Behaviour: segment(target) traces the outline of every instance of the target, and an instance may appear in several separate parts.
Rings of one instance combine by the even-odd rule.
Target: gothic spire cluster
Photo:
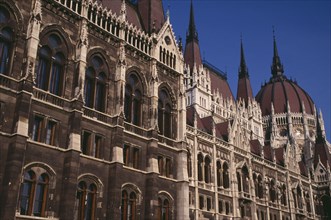
[[[273,30],[273,50],[274,48],[273,60],[271,68],[272,75],[273,77],[282,76],[284,72],[283,66],[281,62],[280,58],[278,54],[278,51],[276,42],[276,38]]]

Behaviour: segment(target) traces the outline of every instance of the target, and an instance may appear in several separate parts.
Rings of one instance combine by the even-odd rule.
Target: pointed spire
[[[242,37],[241,35],[241,40],[240,57],[240,61],[239,74],[239,78],[247,77],[248,79],[249,75],[248,72],[248,68],[247,68],[245,60],[244,51]]]
[[[200,51],[200,49],[198,39],[198,35],[194,19],[193,4],[192,0],[191,0],[190,15],[189,27],[188,28],[186,39],[185,51],[184,56],[185,63],[187,63],[192,70],[193,67],[195,63],[198,68],[201,66],[202,62]]]
[[[280,58],[278,54],[278,50],[277,47],[275,34],[274,27],[273,28],[273,47],[274,51],[273,58],[273,64],[272,62],[271,70],[273,77],[279,76],[283,75],[284,71],[283,69],[283,65],[281,63]]]
[[[194,16],[193,1],[191,0],[190,11],[189,30],[188,28],[187,38],[186,41],[193,40],[193,39],[198,41],[198,34],[196,28]]]
[[[239,76],[237,91],[237,100],[242,99],[245,101],[246,108],[249,101],[249,99],[253,100],[253,95],[251,86],[249,78],[248,69],[246,65],[244,53],[242,37],[241,38],[240,58]]]

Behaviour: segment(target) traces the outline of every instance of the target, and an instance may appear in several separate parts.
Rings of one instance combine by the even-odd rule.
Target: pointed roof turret
[[[278,51],[276,41],[274,30],[273,31],[273,47],[274,51],[273,58],[273,62],[271,68],[271,70],[273,77],[279,76],[283,75],[284,71],[283,66],[281,63],[280,58],[278,54]]]
[[[186,38],[186,43],[184,57],[185,61],[189,66],[192,69],[195,63],[198,68],[202,63],[198,39],[198,34],[196,28],[194,17],[193,3],[192,0],[191,1],[190,14],[190,18],[189,25]]]
[[[163,7],[162,0],[139,0],[138,3],[138,11],[139,11],[144,28],[148,33],[152,33],[152,31],[154,31],[158,32],[161,28],[165,22],[164,10]]]
[[[185,40],[190,40],[194,39],[198,41],[198,34],[196,28],[195,22],[194,15],[193,3],[192,0],[191,0],[190,11],[189,30],[188,28],[187,39]]]
[[[253,95],[251,86],[249,78],[248,69],[246,65],[244,53],[243,45],[242,38],[241,41],[240,58],[239,75],[237,93],[237,100],[242,99],[245,101],[247,107],[248,101],[249,99],[253,99]]]
[[[248,70],[247,66],[246,65],[244,53],[243,44],[242,38],[241,37],[241,41],[240,56],[240,61],[239,74],[239,78],[248,77],[249,77]]]

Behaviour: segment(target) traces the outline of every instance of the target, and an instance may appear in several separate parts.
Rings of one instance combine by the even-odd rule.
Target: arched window
[[[171,114],[172,108],[172,103],[169,94],[165,89],[161,89],[159,92],[158,109],[158,125],[160,133],[167,137],[172,138],[172,118]]]
[[[96,198],[97,188],[95,184],[94,183],[90,183],[90,184],[84,181],[80,181],[77,187],[77,198],[79,203],[78,204],[78,219],[81,220],[94,219],[95,217],[96,203]]]
[[[209,157],[207,155],[205,158],[204,168],[205,170],[205,181],[206,183],[210,183],[211,181],[211,161]]]
[[[88,64],[88,68],[86,69],[85,76],[84,94],[85,100],[85,105],[90,108],[93,108],[99,111],[104,112],[105,113],[107,92],[106,87],[107,76],[106,72],[108,72],[107,67],[104,61],[100,56],[96,55],[94,55],[90,60]]]
[[[0,7],[0,23],[2,28],[0,28],[0,74],[3,74],[8,75],[9,73],[9,68],[11,55],[13,48],[13,41],[14,37],[13,30],[9,27],[13,24],[9,24],[11,23],[10,13],[5,9],[6,8]]]
[[[274,202],[276,201],[276,188],[274,180],[271,180],[270,185],[270,199],[273,203]]]
[[[48,91],[53,94],[60,96],[62,95],[64,86],[64,74],[65,58],[64,54],[65,48],[64,42],[61,40],[59,36],[55,34],[48,35],[47,42],[42,42],[43,46],[39,49],[38,56],[38,64],[36,70],[37,79],[36,84],[37,82],[37,87],[43,90]]]
[[[229,173],[228,168],[229,170],[227,163],[224,163],[223,166],[223,187],[225,188],[229,188],[230,184],[229,179]]]
[[[241,176],[239,172],[236,173],[237,179],[238,191],[241,192],[242,191],[242,187]]]
[[[203,158],[202,154],[198,154],[198,165],[197,163],[198,167],[198,181],[203,181],[203,170],[202,172],[203,166]]]
[[[135,73],[131,73],[127,79],[125,90],[125,101],[124,106],[125,120],[130,123],[132,123],[135,125],[140,126],[142,121],[142,93],[143,95],[142,88],[142,84]]]
[[[244,166],[241,171],[242,173],[242,177],[243,191],[247,193],[249,193],[249,172],[247,167],[245,166]]]
[[[263,192],[263,184],[262,177],[260,174],[258,177],[258,196],[259,198],[263,198],[264,194],[263,196],[264,193]]]
[[[20,215],[30,215],[44,217],[45,213],[46,203],[48,192],[49,176],[45,173],[40,174],[42,175],[37,175],[32,169],[24,173],[24,179],[21,185],[20,200]]]
[[[192,156],[190,151],[188,149],[187,158],[187,162],[188,176],[191,177],[192,177],[192,161],[191,156]]]
[[[281,188],[281,204],[285,206],[287,205],[286,189],[286,188],[285,184],[283,184]]]
[[[222,186],[222,177],[221,162],[219,161],[217,161],[217,186],[220,187]]]
[[[164,195],[159,195],[158,199],[157,214],[157,220],[171,220],[171,203],[168,197]]]
[[[135,220],[136,218],[137,201],[137,197],[136,192],[128,190],[129,189],[125,189],[123,190],[122,191],[122,196],[121,215],[121,219],[124,220]]]

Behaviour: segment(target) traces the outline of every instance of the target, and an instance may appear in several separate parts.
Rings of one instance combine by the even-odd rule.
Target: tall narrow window
[[[221,168],[221,162],[219,161],[217,161],[217,186],[220,187],[221,187],[221,183],[222,177],[220,176],[222,175],[221,171],[222,173]]]
[[[129,159],[130,151],[130,147],[126,145],[124,145],[123,150],[123,161],[124,165],[129,166]]]
[[[24,173],[24,179],[21,185],[20,200],[20,215],[31,215],[35,216],[44,217],[45,215],[46,206],[48,191],[49,176],[46,173],[38,174],[31,170]]]
[[[12,30],[8,28],[3,28],[5,29],[0,30],[0,74],[8,74],[9,63],[10,57],[10,53],[12,49],[12,43],[13,35]]]
[[[122,192],[122,196],[121,215],[121,219],[124,220],[135,220],[136,218],[137,201],[137,197],[136,193],[132,191],[130,192],[126,190],[123,190]]]
[[[45,42],[43,39],[42,42],[43,46],[40,49],[38,53],[38,64],[36,69],[37,79],[37,87],[43,90],[49,91],[51,93],[60,96],[62,95],[64,86],[64,74],[65,58],[64,53],[66,49],[65,45],[58,35],[54,34],[50,34]]]
[[[205,176],[205,181],[206,183],[210,183],[211,181],[211,161],[209,157],[207,156],[206,155],[205,160],[204,168],[205,174],[204,172]]]
[[[7,11],[4,7],[0,7],[0,27],[1,25],[0,32],[0,74],[3,74],[8,75],[11,54],[13,49],[13,42],[14,36],[12,28],[11,30],[13,20],[11,20],[11,17],[9,11]]]
[[[95,109],[102,112],[105,112],[106,106],[106,102],[107,92],[106,88],[107,76],[108,68],[104,60],[99,55],[95,55],[88,61],[88,68],[86,69],[85,76],[84,92],[85,102],[85,106]]]
[[[46,199],[48,189],[48,185],[49,179],[47,174],[41,174],[43,175],[39,176],[36,188],[35,198],[34,203],[34,210],[33,215],[36,216],[44,216],[45,212],[46,204]]]
[[[81,150],[83,154],[89,155],[91,149],[92,141],[92,134],[88,132],[84,131],[83,130],[81,145]]]
[[[158,198],[157,215],[157,220],[171,220],[171,213],[170,208],[171,210],[171,205],[169,200],[166,196],[162,195],[161,194]]]
[[[89,184],[89,187],[85,181],[80,181],[77,187],[77,191],[78,209],[78,219],[81,220],[89,220],[94,219],[96,206],[96,198],[97,188],[95,184],[93,183]]]
[[[229,176],[228,166],[225,162],[223,165],[223,187],[225,188],[229,188],[230,185]]]
[[[203,158],[202,154],[198,154],[198,165],[197,163],[198,169],[198,181],[203,181],[203,170],[202,172],[203,168]]]
[[[125,89],[125,100],[124,107],[125,119],[127,122],[132,123],[135,125],[140,126],[142,121],[142,99],[143,101],[142,92],[142,84],[135,73],[130,73],[127,79],[127,81]]]
[[[172,108],[172,103],[170,97],[168,93],[165,89],[161,89],[159,93],[158,108],[158,125],[160,133],[167,137],[172,138],[172,118],[171,114]]]
[[[42,137],[42,130],[43,118],[38,116],[35,116],[34,121],[33,128],[32,139],[35,141],[41,142],[42,138],[41,135]]]
[[[44,143],[51,145],[55,145],[55,135],[56,127],[57,123],[54,121],[48,121],[46,131],[46,142]]]
[[[31,215],[32,211],[33,204],[33,200],[36,182],[36,176],[34,172],[33,171],[29,171],[24,173],[24,181],[21,186],[20,201],[20,214],[25,215]]]
[[[242,169],[242,178],[243,190],[245,193],[249,193],[250,184],[249,183],[249,172],[247,167],[245,165]]]
[[[132,161],[133,165],[133,169],[134,168],[138,169],[139,167],[139,149],[137,148],[133,148],[133,163]]]
[[[91,157],[92,156],[98,158],[100,157],[100,152],[102,141],[102,137],[97,135],[95,135],[94,143],[92,153]]]
[[[164,175],[164,161],[162,156],[159,156],[158,159],[158,166],[160,175]]]

